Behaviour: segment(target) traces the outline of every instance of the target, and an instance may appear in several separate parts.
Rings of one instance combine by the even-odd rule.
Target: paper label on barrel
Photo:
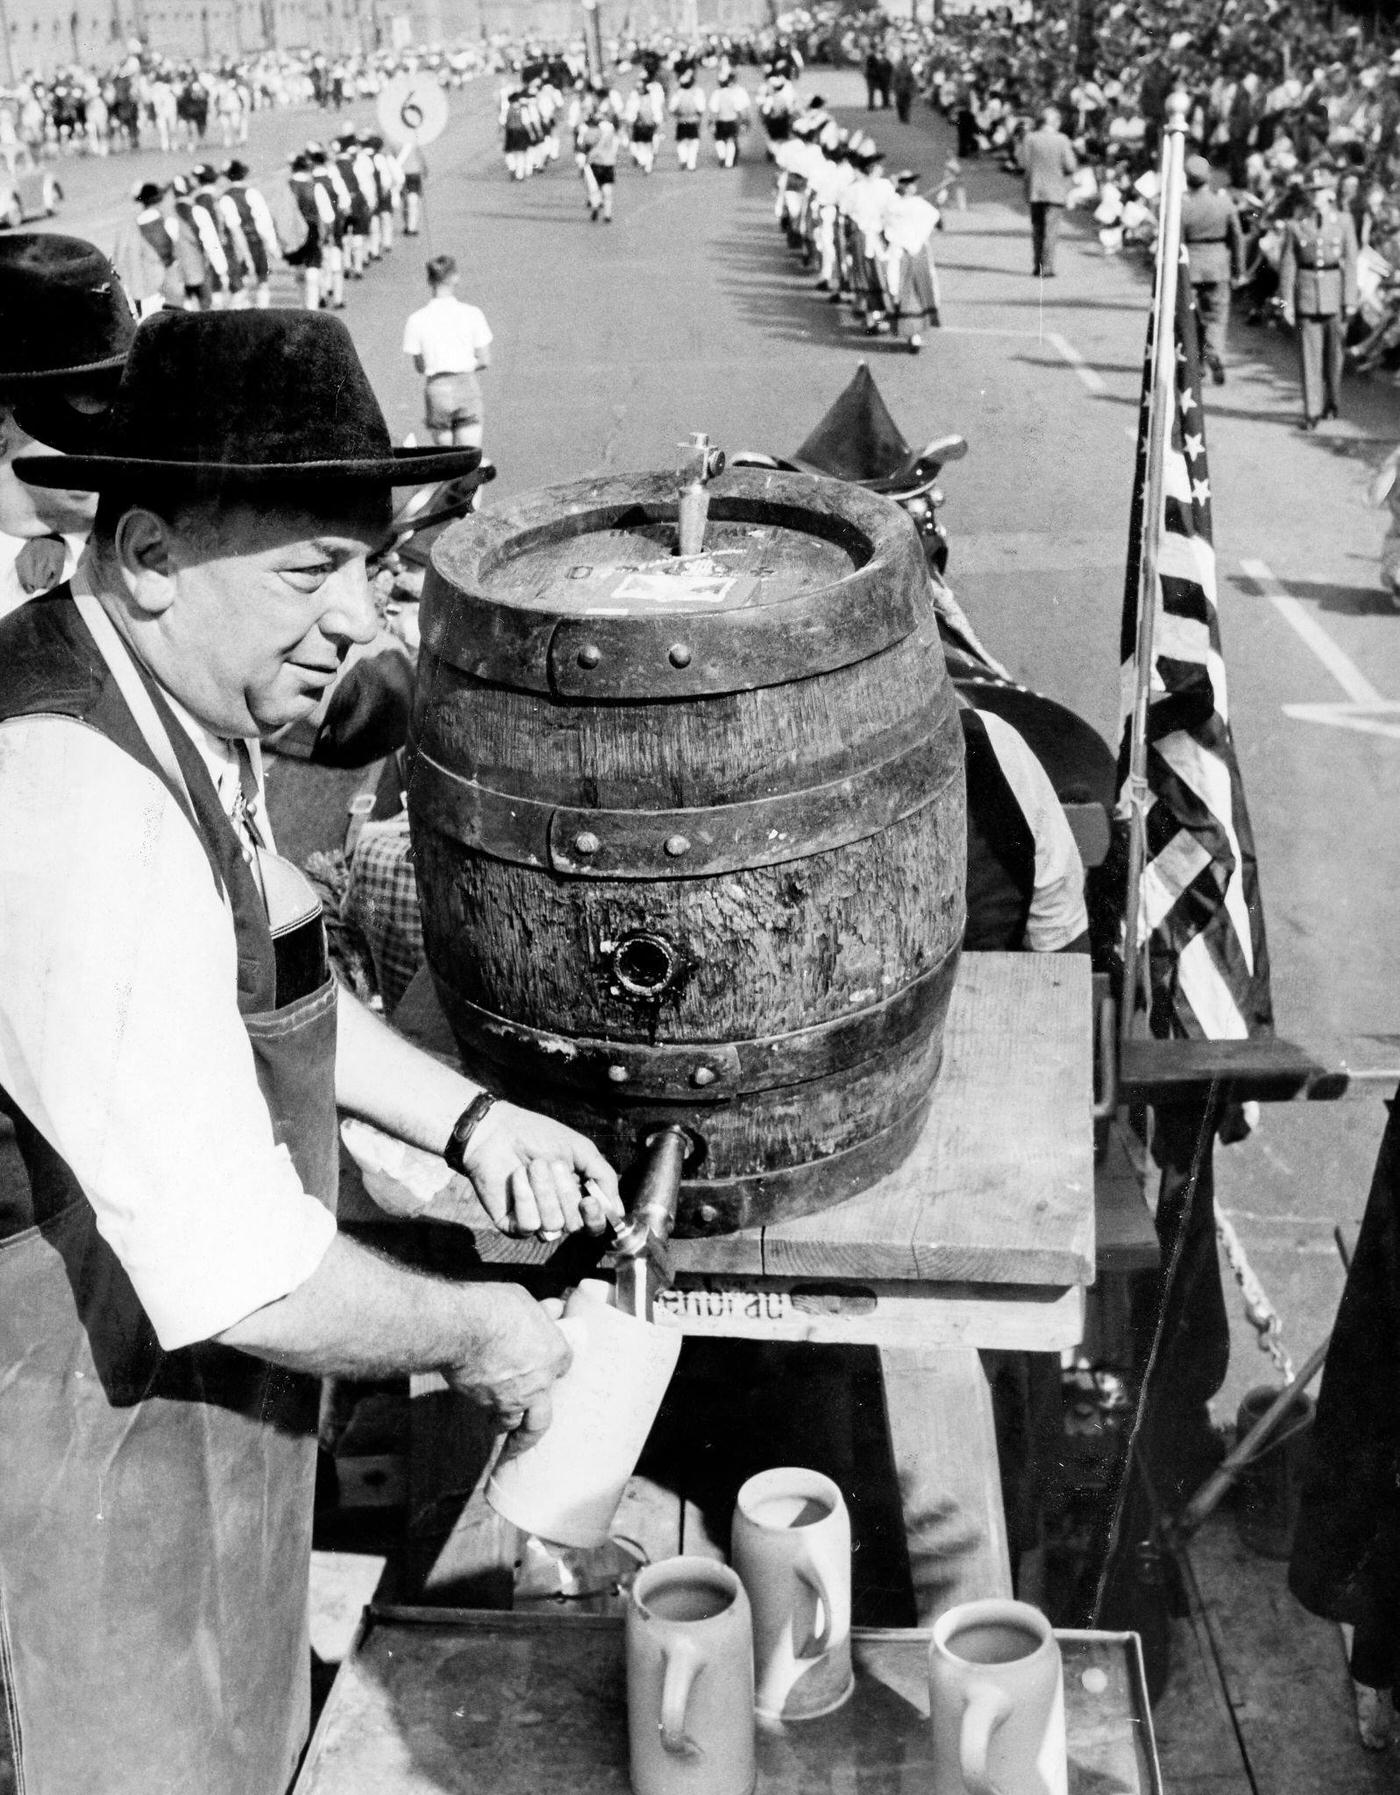
[[[623,616],[671,608],[686,610],[732,610],[752,603],[759,583],[752,575],[738,573],[724,567],[719,556],[702,556],[683,561],[650,563],[641,565],[578,563],[569,568],[563,590],[555,589],[550,596],[555,606],[589,616]]]

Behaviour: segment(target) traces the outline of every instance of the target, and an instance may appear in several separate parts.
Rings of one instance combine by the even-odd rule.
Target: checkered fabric
[[[365,823],[351,858],[348,887],[341,908],[342,919],[362,936],[372,956],[378,987],[386,1012],[391,1014],[426,957],[406,814],[386,821]]]

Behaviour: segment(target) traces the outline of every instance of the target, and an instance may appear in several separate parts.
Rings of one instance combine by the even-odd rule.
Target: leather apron
[[[284,1795],[306,1736],[309,1707],[308,1587],[319,1382],[210,1342],[165,1352],[70,1170],[20,1114],[16,1116],[34,1224],[0,1243],[0,1742],[8,1718],[19,1795]],[[335,989],[328,972],[319,906],[303,880],[301,911],[272,921],[202,759],[104,617],[111,642],[64,589],[32,605],[33,667],[43,670],[0,714],[79,714],[163,778],[197,830],[236,927],[239,1007],[277,1140],[286,1145],[307,1190],[333,1208],[337,1167],[334,1095]],[[265,889],[286,891],[295,870],[269,856]]]

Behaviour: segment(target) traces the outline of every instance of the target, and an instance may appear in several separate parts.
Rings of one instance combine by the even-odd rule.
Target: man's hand
[[[624,1213],[613,1168],[590,1140],[560,1122],[505,1102],[496,1103],[473,1131],[463,1162],[482,1205],[502,1233],[552,1239],[585,1227],[593,1234],[602,1234],[610,1221],[620,1221]]]
[[[491,1286],[491,1313],[478,1349],[467,1363],[442,1367],[449,1387],[473,1400],[495,1416],[503,1430],[516,1434],[515,1447],[522,1450],[535,1443],[547,1429],[552,1418],[551,1397],[554,1383],[568,1369],[572,1356],[567,1340],[545,1309],[518,1285]]]

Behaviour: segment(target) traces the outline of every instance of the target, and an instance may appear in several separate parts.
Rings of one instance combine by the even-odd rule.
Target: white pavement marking
[[[1253,558],[1241,561],[1242,571],[1264,594],[1321,662],[1353,703],[1375,706],[1384,702],[1380,694],[1300,601],[1281,590],[1279,581],[1265,562]]]
[[[1084,359],[1062,334],[1048,331],[1045,338],[1073,370],[1083,386],[1091,395],[1102,396],[1108,391],[1104,382],[1096,371],[1086,365]]]
[[[1400,702],[1386,700],[1300,601],[1281,590],[1276,576],[1263,560],[1251,559],[1240,562],[1243,573],[1265,595],[1346,693],[1346,702],[1314,702],[1284,705],[1282,709],[1289,718],[1365,734],[1400,740]]]
[[[939,334],[946,335],[963,335],[1040,340],[1042,332],[1019,329],[955,325],[943,325]]]

